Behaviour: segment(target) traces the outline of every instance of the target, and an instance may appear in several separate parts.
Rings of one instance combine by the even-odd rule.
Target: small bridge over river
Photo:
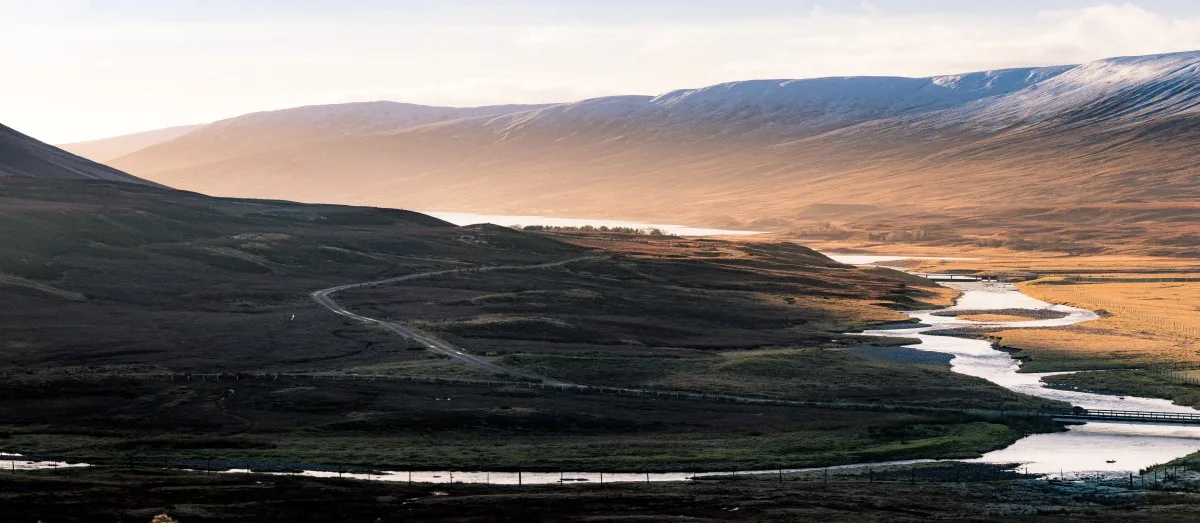
[[[1159,412],[1147,411],[1119,410],[1087,409],[1076,408],[1072,409],[1052,410],[1017,411],[1005,412],[1005,414],[1018,417],[1039,418],[1046,418],[1061,421],[1138,423],[1176,424],[1183,425],[1193,425],[1200,426],[1200,410],[1195,413]]]
[[[982,280],[981,278],[971,275],[944,273],[915,273],[910,273],[933,281],[973,282]]]

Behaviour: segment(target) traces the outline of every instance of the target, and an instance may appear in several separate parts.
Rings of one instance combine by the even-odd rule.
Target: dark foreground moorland
[[[472,522],[497,521],[526,522],[557,521],[969,521],[1193,521],[1200,511],[1200,497],[1169,481],[1149,488],[1123,486],[1118,483],[1082,485],[1030,479],[986,465],[944,464],[870,473],[769,477],[738,476],[687,483],[525,486],[445,485],[416,485],[348,480],[235,474],[207,476],[145,469],[123,470],[100,469],[0,475],[0,522],[146,522],[163,513],[180,523],[337,521],[356,522],[443,521]]]
[[[379,328],[350,322],[318,306],[307,294],[329,286],[453,268],[535,264],[589,256],[576,264],[536,270],[461,273],[336,294],[351,311],[416,327],[507,368],[575,383],[831,402],[933,408],[1054,406],[951,371],[943,361],[904,357],[905,348],[884,355],[862,347],[898,341],[851,334],[862,327],[905,318],[895,310],[949,300],[945,290],[898,272],[843,266],[794,243],[750,244],[617,234],[585,236],[524,233],[493,226],[456,227],[417,213],[394,210],[228,199],[126,184],[9,178],[0,180],[0,227],[7,242],[0,263],[0,290],[6,303],[0,352],[0,450],[101,464],[180,459],[252,460],[329,466],[549,470],[720,470],[820,465],[901,458],[972,457],[1052,426],[985,420],[952,411],[883,412],[714,403],[639,396],[584,395],[531,389],[507,376],[461,363]],[[496,386],[432,384],[386,379],[405,375],[510,382]]]
[[[398,470],[643,471],[711,471],[809,467],[899,459],[975,457],[1056,425],[980,417],[964,409],[1062,407],[950,371],[946,359],[898,347],[904,340],[857,335],[864,327],[907,319],[896,310],[950,303],[954,293],[897,271],[848,267],[792,243],[747,243],[625,234],[526,233],[488,225],[458,227],[409,211],[218,198],[129,184],[0,178],[0,299],[0,451],[98,465],[82,471],[18,473],[3,479],[4,521],[133,521],[170,508],[186,521],[411,519],[538,520],[610,514],[756,519],[863,509],[866,513],[912,513],[913,503],[948,511],[934,502],[943,487],[912,487],[911,500],[896,501],[894,491],[861,490],[864,499],[808,485],[676,485],[520,490],[454,486],[452,496],[429,497],[430,488],[275,477],[205,476],[165,468],[202,461],[213,468]],[[566,265],[534,269],[459,272],[334,294],[345,308],[453,343],[486,362],[531,378],[466,364],[380,327],[350,321],[319,306],[308,294],[331,286],[451,269],[531,265],[579,259]],[[658,397],[655,390],[808,401],[805,407]],[[646,394],[592,394],[532,387],[540,381],[638,389]],[[732,509],[768,499],[757,512]],[[989,500],[987,489],[963,494]]]

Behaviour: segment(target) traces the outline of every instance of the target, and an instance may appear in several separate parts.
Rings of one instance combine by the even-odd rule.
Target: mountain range
[[[158,183],[213,194],[473,212],[654,219],[720,226],[800,230],[819,224],[877,235],[940,234],[936,229],[954,228],[953,237],[994,234],[996,223],[1012,225],[1012,233],[1070,243],[1116,227],[1161,231],[1152,240],[1187,244],[1200,209],[1200,170],[1193,159],[1200,148],[1200,51],[1148,56],[1112,58],[1074,66],[1021,68],[922,78],[852,77],[735,82],[650,96],[615,96],[562,104],[454,109],[381,102],[308,107],[253,114],[217,122],[110,161],[110,165]]]
[[[150,146],[177,138],[204,127],[204,124],[178,126],[90,141],[62,144],[57,146],[66,151],[101,163],[111,161]]]

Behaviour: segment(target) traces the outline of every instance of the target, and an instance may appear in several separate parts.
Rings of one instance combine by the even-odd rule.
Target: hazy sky
[[[1105,3],[1097,1],[951,0],[494,0],[436,1],[331,0],[0,0],[0,123],[54,143],[96,138],[174,125],[206,122],[254,111],[309,104],[384,99],[428,104],[463,105],[565,101],[614,94],[655,94],[669,90],[751,78],[796,78],[843,75],[928,75],[1017,66],[1076,63],[1105,57],[1200,49],[1200,0]]]

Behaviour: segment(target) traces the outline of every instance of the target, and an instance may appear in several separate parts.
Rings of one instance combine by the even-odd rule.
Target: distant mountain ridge
[[[153,164],[156,169],[172,169],[194,165],[199,161],[205,163],[287,149],[302,149],[308,145],[405,129],[464,118],[486,117],[540,109],[543,105],[510,105],[463,108],[427,106],[386,101],[306,106],[281,110],[252,113],[212,123],[172,140],[152,145],[130,155],[134,160],[120,158],[113,160],[113,166]]]
[[[100,180],[149,185],[158,185],[130,175],[108,166],[85,159],[58,148],[39,141],[0,124],[0,178],[8,176],[20,176],[36,178],[72,180]]]
[[[204,127],[204,124],[171,127],[96,140],[56,145],[57,147],[77,155],[97,162],[104,163],[156,144],[168,141]]]
[[[1200,200],[1200,172],[1192,158],[1200,146],[1200,51],[1149,56],[1112,58],[1074,66],[1020,68],[923,78],[853,77],[735,82],[650,96],[617,96],[453,118],[396,127],[319,123],[291,117],[276,134],[289,139],[256,138],[248,116],[117,159],[113,165],[158,181],[210,193],[476,212],[685,220],[692,223],[735,227],[767,222],[776,228],[803,225],[809,205],[861,209],[842,218],[873,227],[886,216],[943,216],[943,221],[1023,206],[1060,209],[1113,201],[1144,205]],[[1105,215],[1091,224],[1128,223],[1131,218]],[[344,109],[334,105],[323,110],[339,115]]]

